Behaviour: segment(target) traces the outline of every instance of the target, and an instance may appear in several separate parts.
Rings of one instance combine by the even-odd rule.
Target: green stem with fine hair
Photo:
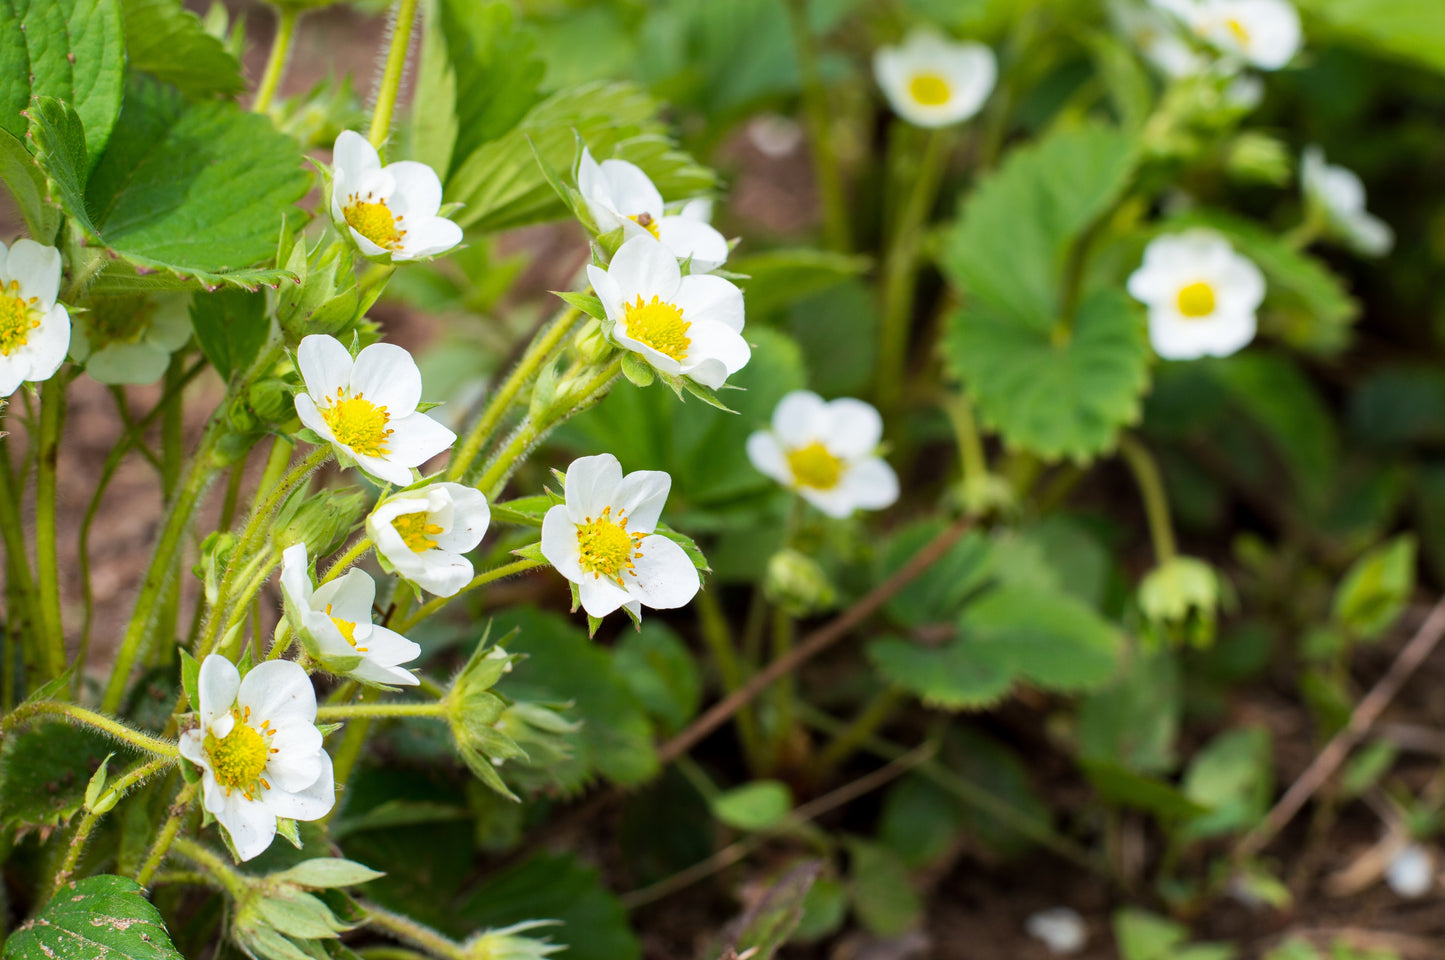
[[[379,719],[421,717],[441,718],[447,709],[442,701],[423,703],[362,703],[332,706],[322,706],[318,708],[317,722],[334,722],[361,719]]]
[[[36,515],[36,543],[38,602],[44,661],[44,676],[47,680],[59,675],[65,670],[66,658],[61,608],[56,515],[57,483],[57,463],[66,406],[66,375],[62,373],[49,378],[42,386],[38,444]]]
[[[45,900],[52,898],[73,874],[85,845],[95,825],[105,813],[87,809],[72,837],[61,865],[55,874]],[[107,784],[103,797],[113,794],[123,797],[126,792],[166,769],[175,763],[175,759],[159,758],[136,766]]]
[[[279,9],[277,26],[267,63],[252,106],[253,112],[262,113],[269,108],[279,87],[292,51],[300,12],[298,8],[288,5]]]
[[[237,871],[220,856],[202,844],[185,837],[174,838],[173,848],[176,852],[209,873],[234,899],[241,899],[247,892],[247,885],[241,874]]]
[[[465,476],[527,384],[531,383],[544,364],[553,357],[582,314],[578,308],[569,307],[538,335],[528,347],[515,367],[492,397],[482,414],[452,455],[445,474],[447,480],[458,481]]]
[[[370,143],[379,150],[387,139],[396,102],[405,70],[408,50],[417,12],[418,0],[399,0],[395,10],[390,47],[379,87],[369,135]]]
[[[908,358],[908,348],[912,331],[916,268],[926,221],[936,199],[948,158],[951,135],[946,131],[934,130],[927,133],[924,148],[910,179],[911,186],[891,235],[883,267],[883,309],[879,332],[876,385],[876,394],[880,407],[887,413],[896,409],[901,399]],[[911,152],[900,147],[891,151],[891,165],[899,167],[913,161]],[[912,130],[901,130],[894,135],[899,138],[912,136]]]
[[[152,878],[164,860],[173,843],[178,842],[182,844],[182,850],[189,842],[182,838],[177,842],[177,836],[190,806],[201,789],[202,781],[197,780],[182,787],[170,808],[170,812],[146,858],[135,877],[136,882],[143,887],[148,886]]]
[[[54,716],[64,721],[93,728],[137,749],[170,760],[179,756],[175,742],[158,738],[134,729],[114,719],[77,705],[56,701],[42,700],[23,703],[0,721],[0,741],[31,718],[46,715]]]
[[[364,902],[360,904],[367,914],[365,926],[385,932],[397,939],[413,945],[434,955],[452,960],[463,960],[469,955],[463,947],[440,933],[405,916],[390,911],[370,902]]]
[[[175,498],[170,502],[163,525],[161,537],[143,580],[137,603],[118,650],[114,667],[102,700],[102,711],[114,712],[118,709],[132,668],[149,632],[154,611],[160,599],[164,583],[175,573],[176,557],[193,512],[212,475],[211,453],[222,428],[220,418],[213,417],[201,439],[199,449],[186,470]]]
[[[13,644],[27,650],[31,645],[25,641],[39,625],[32,576],[23,536],[24,529],[20,516],[20,488],[12,472],[7,442],[0,438],[0,534],[6,550],[7,570],[12,581],[6,584],[14,605],[7,603],[7,617],[4,625],[7,642],[3,654],[7,659],[7,670],[14,655]],[[4,691],[6,698],[12,694],[8,686]],[[32,670],[39,665],[28,663]]]
[[[345,572],[371,550],[373,545],[371,540],[366,537],[362,537],[328,568],[327,572],[321,580],[321,584],[329,583]]]
[[[1137,440],[1128,434],[1120,436],[1119,451],[1133,473],[1144,500],[1145,509],[1157,565],[1163,565],[1177,556],[1177,546],[1171,519],[1169,503],[1156,462],[1147,449]]]

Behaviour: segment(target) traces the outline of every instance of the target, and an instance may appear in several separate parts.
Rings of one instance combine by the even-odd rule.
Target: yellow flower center
[[[424,510],[414,512],[400,515],[392,521],[392,525],[409,548],[417,554],[437,546],[437,541],[429,538],[444,531],[441,525],[427,522],[430,515]]]
[[[388,453],[389,439],[393,431],[387,427],[390,417],[386,406],[379,406],[367,400],[359,393],[354,396],[347,396],[341,388],[337,388],[337,398],[319,412],[338,443],[361,455],[380,458]]]
[[[647,230],[655,239],[660,239],[660,229],[659,222],[652,217],[649,213],[645,212],[628,218]]]
[[[654,296],[650,303],[644,303],[640,294],[634,303],[624,304],[624,323],[628,336],[679,362],[686,358],[691,341],[686,335],[692,323],[683,320],[683,311],[673,304],[660,301],[660,297]]]
[[[629,533],[626,528],[628,520],[620,510],[616,521],[611,519],[611,507],[607,506],[598,518],[586,518],[586,522],[577,526],[577,535],[580,555],[579,562],[584,572],[591,572],[595,578],[606,577],[621,584],[621,573],[634,570],[634,559],[643,556],[637,548],[645,534]]]
[[[262,775],[270,755],[277,751],[269,746],[269,739],[276,731],[269,729],[270,720],[265,721],[259,731],[249,724],[250,707],[243,712],[232,709],[233,727],[226,737],[218,738],[208,732],[202,745],[217,783],[226,788],[228,796],[231,789],[240,789],[248,801],[262,788],[269,789],[270,785]]]
[[[19,283],[12,280],[0,295],[0,354],[8,357],[27,344],[30,332],[39,327],[41,320],[40,311],[34,307],[38,298],[23,299],[19,294]]]
[[[392,251],[399,246],[407,231],[399,228],[400,218],[393,215],[384,199],[373,201],[369,199],[372,195],[368,194],[368,200],[362,200],[353,194],[350,203],[343,207],[343,214],[348,225],[378,246]]]
[[[925,106],[937,106],[945,103],[951,98],[951,90],[947,81],[939,74],[931,72],[915,74],[911,79],[909,85],[910,96],[918,103]]]
[[[833,454],[819,441],[814,441],[806,446],[792,450],[787,453],[787,463],[798,485],[823,490],[831,489],[837,485],[843,471],[843,462]]]
[[[1216,298],[1212,288],[1207,282],[1197,281],[1182,288],[1178,295],[1178,309],[1183,316],[1190,319],[1201,319],[1213,314],[1216,307]]]
[[[355,633],[358,623],[331,616],[332,605],[328,603],[324,612],[333,623],[346,641],[360,653],[368,652],[369,648],[358,647],[355,637]]]
[[[1226,21],[1226,26],[1235,40],[1242,47],[1249,45],[1250,37],[1249,32],[1243,23],[1237,18],[1230,17]]]

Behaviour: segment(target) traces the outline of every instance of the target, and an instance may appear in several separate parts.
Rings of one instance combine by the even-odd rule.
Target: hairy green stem
[[[362,537],[328,568],[327,572],[320,582],[322,584],[328,583],[344,573],[370,551],[373,545],[371,540],[367,537]]]
[[[452,455],[445,474],[447,480],[460,481],[468,472],[526,385],[530,383],[544,364],[553,357],[582,314],[576,307],[569,307],[533,340],[515,367],[494,394],[482,414]]]
[[[288,5],[278,9],[278,21],[269,56],[252,107],[253,112],[262,113],[268,110],[279,87],[292,51],[300,12],[298,8]]]
[[[177,837],[172,844],[176,852],[204,870],[212,877],[235,899],[241,899],[247,892],[246,882],[238,871],[212,850],[198,842],[185,837]]]
[[[456,594],[450,597],[436,597],[421,606],[408,617],[402,619],[392,628],[401,634],[441,609],[457,596],[493,582],[546,565],[538,561],[523,559],[478,574]]]
[[[27,651],[32,648],[34,632],[39,629],[39,616],[35,607],[37,595],[34,589],[31,570],[24,540],[24,530],[20,516],[20,496],[22,484],[17,483],[11,468],[8,444],[0,438],[0,535],[3,539],[7,557],[7,585],[12,603],[8,603],[5,627],[7,642],[5,653],[7,660],[14,655],[13,645]],[[39,666],[27,655],[27,664],[33,671]],[[12,691],[8,686],[4,694],[11,697]]]
[[[61,607],[58,555],[58,534],[56,521],[57,463],[66,407],[66,375],[60,374],[50,378],[42,385],[38,446],[36,517],[36,546],[38,598],[45,680],[59,675],[65,670],[66,656]]]
[[[464,960],[467,954],[463,947],[440,933],[405,916],[390,911],[370,902],[364,902],[360,904],[367,914],[366,923],[368,927],[382,931],[405,943],[409,943],[436,956]]]
[[[1144,445],[1131,436],[1126,434],[1120,436],[1119,451],[1133,473],[1144,501],[1147,519],[1157,565],[1163,565],[1177,556],[1177,546],[1171,519],[1169,503],[1156,462]]]
[[[157,837],[135,877],[136,882],[143,887],[148,886],[152,878],[164,860],[173,843],[177,841],[177,836],[191,804],[201,789],[202,781],[198,780],[183,786],[169,810],[169,814]],[[184,846],[190,842],[182,838],[178,841]]]
[[[408,50],[417,13],[418,0],[399,0],[395,10],[390,47],[381,81],[379,85],[369,136],[370,143],[379,151],[388,137],[393,113],[405,70]]]
[[[24,703],[0,720],[0,741],[33,717],[49,715],[67,722],[92,727],[119,741],[130,745],[139,750],[173,761],[179,754],[174,742],[149,735],[102,714],[77,705],[56,701],[44,700]]]
[[[113,713],[119,707],[131,670],[149,632],[153,615],[164,584],[175,572],[176,557],[193,512],[212,474],[211,453],[221,429],[221,419],[213,417],[202,437],[199,449],[188,467],[177,494],[167,509],[160,540],[143,580],[136,606],[117,652],[115,664],[102,700],[102,710]]]
[[[317,722],[334,722],[368,718],[443,717],[446,706],[441,702],[425,703],[363,703],[333,706],[318,707]]]
[[[61,865],[54,877],[45,900],[52,898],[73,874],[85,845],[95,825],[105,813],[87,809],[72,837]],[[104,796],[115,794],[122,797],[131,789],[173,765],[175,759],[159,758],[136,766],[107,784]]]

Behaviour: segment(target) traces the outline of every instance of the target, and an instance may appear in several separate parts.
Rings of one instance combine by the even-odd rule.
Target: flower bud
[[[794,549],[786,548],[774,554],[768,562],[764,582],[764,593],[769,601],[785,610],[790,616],[800,617],[826,610],[836,602],[837,593],[826,573],[814,559]]]
[[[1155,634],[1177,642],[1187,641],[1195,646],[1207,646],[1213,642],[1218,609],[1222,600],[1228,600],[1227,587],[1212,566],[1194,557],[1175,556],[1149,573],[1140,584],[1138,595],[1139,607]]]
[[[577,333],[573,341],[573,350],[578,359],[587,365],[600,366],[605,365],[617,348],[604,334],[601,323],[592,317]]]
[[[520,923],[504,928],[484,931],[467,940],[463,947],[462,955],[468,960],[541,960],[566,949],[565,945],[551,943],[550,941],[521,936],[524,932],[541,927],[555,925],[559,921],[549,920],[534,920]]]
[[[485,635],[457,677],[444,701],[446,718],[460,755],[471,771],[485,784],[505,796],[515,799],[495,768],[507,760],[525,757],[525,752],[517,743],[497,728],[498,723],[509,705],[490,689],[511,667],[517,656],[508,654],[501,646],[489,646]]]
[[[1228,173],[1235,179],[1282,187],[1292,177],[1292,159],[1285,145],[1277,138],[1255,131],[1246,131],[1239,134],[1229,146],[1225,161]]]
[[[291,494],[279,508],[272,527],[272,540],[278,552],[298,542],[305,542],[308,556],[323,557],[335,551],[344,541],[361,518],[367,503],[367,496],[359,491],[346,492],[324,491],[308,498],[303,485]]]

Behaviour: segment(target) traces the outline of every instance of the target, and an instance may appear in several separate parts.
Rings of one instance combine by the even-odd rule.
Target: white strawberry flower
[[[605,233],[621,228],[626,239],[647,234],[658,240],[679,260],[691,259],[691,273],[709,273],[726,262],[729,250],[726,238],[709,224],[710,203],[689,202],[675,215],[667,215],[661,194],[642,169],[623,159],[609,159],[598,163],[585,147],[577,171],[577,185],[600,232]]]
[[[643,605],[656,609],[678,608],[689,602],[701,587],[698,571],[684,549],[669,538],[653,533],[670,489],[671,477],[663,471],[636,471],[624,476],[619,461],[611,453],[575,459],[566,472],[565,503],[553,506],[543,518],[540,551],[558,572],[578,586],[578,598],[589,616],[600,618],[624,606],[637,617]]]
[[[1256,312],[1265,295],[1265,280],[1257,265],[1235,251],[1225,238],[1208,229],[1197,229],[1157,238],[1146,247],[1143,263],[1128,279],[1128,292],[1147,306],[1150,339],[1156,353],[1164,359],[1193,359],[1204,355],[1229,356],[1253,340],[1257,326]]]
[[[847,397],[828,402],[812,391],[798,390],[785,395],[774,410],[770,429],[752,433],[746,443],[748,457],[756,469],[795,492],[829,516],[842,519],[857,509],[877,510],[888,507],[899,498],[898,477],[889,464],[877,455],[883,428],[881,416],[870,404]]]
[[[349,130],[339,134],[333,150],[334,171],[330,214],[339,230],[350,235],[365,257],[404,262],[437,256],[462,242],[463,232],[457,224],[438,215],[442,199],[442,183],[433,168],[417,161],[400,161],[382,166],[378,152],[364,136]]]
[[[239,859],[248,861],[266,850],[275,836],[277,817],[309,821],[324,817],[334,805],[335,795],[332,761],[322,745],[323,737],[315,722],[318,707],[308,674],[294,662],[281,660],[262,662],[242,678],[235,665],[224,657],[212,654],[200,665],[196,710],[200,725],[183,733],[178,744],[181,755],[202,769],[203,807],[224,826]]]
[[[456,438],[454,433],[417,409],[422,391],[421,373],[407,350],[388,343],[375,343],[361,350],[354,360],[338,339],[325,335],[309,335],[300,342],[296,360],[307,389],[294,398],[295,407],[301,422],[374,477],[402,487],[413,482],[411,470],[452,446]]]
[[[86,373],[102,384],[154,384],[164,375],[173,354],[189,341],[193,329],[189,311],[190,295],[163,295],[155,299],[137,298],[99,298],[72,329],[70,358],[85,365]]]
[[[645,234],[623,242],[606,269],[588,265],[589,278],[612,324],[611,336],[623,348],[641,354],[658,372],[686,377],[715,390],[750,360],[750,348],[741,335],[744,322],[743,293],[729,281],[712,275],[682,275],[676,257],[658,241]]]
[[[473,577],[473,566],[464,554],[476,548],[486,533],[490,518],[489,506],[485,495],[477,489],[452,482],[437,482],[420,489],[396,495],[379,504],[366,521],[368,535],[375,545],[381,560],[395,573],[437,596],[449,597],[459,592]]]
[[[61,272],[61,257],[58,249],[22,237],[8,250],[0,242],[0,397],[11,395],[23,382],[48,380],[65,360],[70,343],[71,323],[67,309],[57,301]]]
[[[1276,70],[1288,65],[1302,45],[1302,28],[1298,11],[1289,0],[1157,0],[1158,5],[1175,12],[1194,33],[1224,54],[1264,70]]]
[[[1209,66],[1208,58],[1195,48],[1183,34],[1177,18],[1166,14],[1159,5],[1141,6],[1127,0],[1111,4],[1110,10],[1117,29],[1135,45],[1147,60],[1166,76],[1172,78],[1190,77],[1203,73]]]
[[[312,585],[305,543],[297,543],[283,551],[283,567],[280,579],[288,623],[301,639],[305,649],[328,669],[372,685],[418,685],[417,677],[399,665],[415,660],[422,652],[419,645],[394,631],[371,622],[376,589],[374,580],[362,570],[353,567],[341,576],[317,588]]]
[[[1306,202],[1321,215],[1330,228],[1356,250],[1368,256],[1383,256],[1389,252],[1394,242],[1394,234],[1390,226],[1367,211],[1365,190],[1362,181],[1355,173],[1341,166],[1328,164],[1320,147],[1313,145],[1304,150],[1301,167],[1301,183]]]
[[[913,31],[900,46],[883,46],[874,53],[874,76],[895,112],[906,121],[919,127],[938,128],[965,121],[976,114],[993,89],[997,78],[997,62],[993,51],[984,44],[952,41],[932,29],[922,28]]]

